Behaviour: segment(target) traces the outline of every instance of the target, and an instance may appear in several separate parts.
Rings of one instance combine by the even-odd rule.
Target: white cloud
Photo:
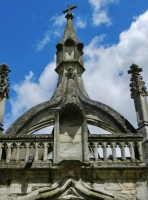
[[[56,16],[52,16],[50,20],[51,21],[53,21],[53,25],[59,27],[60,25],[60,27],[64,25],[65,23],[65,16],[63,15],[57,16],[59,15],[54,15]]]
[[[107,12],[104,10],[102,11],[93,13],[93,24],[98,26],[103,23],[103,24],[107,24],[107,26],[111,25],[112,24],[111,19],[107,16]]]
[[[86,27],[87,25],[86,19],[82,19],[78,16],[76,19],[76,27],[81,28],[82,29]]]
[[[38,51],[42,51],[46,44],[47,45],[50,41],[50,31],[49,30],[45,32],[44,37],[42,40],[37,43],[36,50]]]
[[[61,36],[61,27],[64,25],[65,21],[64,15],[59,16],[57,15],[53,16],[52,16],[50,20],[50,25],[48,29],[44,34],[44,36],[42,40],[37,42],[36,49],[36,51],[42,51],[46,45],[50,42],[52,36],[53,37],[57,37]]]
[[[10,113],[7,116],[6,114],[5,123],[5,129],[9,128],[8,127],[13,121],[27,110],[32,107],[40,103],[50,99],[51,96],[53,92],[53,88],[55,87],[57,80],[57,76],[54,70],[56,65],[54,60],[54,62],[52,62],[47,65],[37,81],[35,81],[35,77],[32,71],[29,72],[29,75],[25,76],[24,80],[23,80],[19,83],[16,84],[12,86],[12,89],[16,92],[16,96],[14,98],[10,98],[10,103],[12,108]]]
[[[92,21],[95,26],[99,26],[101,24],[106,24],[108,26],[112,24],[112,22],[110,18],[108,16],[108,5],[113,3],[117,3],[120,1],[118,0],[89,0],[89,2],[93,8],[92,19]]]
[[[136,21],[132,23],[129,29],[121,33],[119,37],[119,43],[105,48],[105,47],[100,44],[100,37],[96,36],[91,42],[84,50],[86,62],[85,63],[86,72],[84,74],[84,79],[87,90],[89,94],[92,98],[105,103],[111,106],[117,110],[127,118],[131,122],[136,126],[136,115],[134,107],[134,101],[130,97],[130,90],[129,86],[130,80],[130,75],[127,74],[127,72],[132,63],[135,63],[144,69],[143,77],[148,86],[148,80],[147,76],[148,72],[148,51],[147,53],[148,46],[148,42],[147,38],[148,32],[148,11],[147,11],[139,16]]]

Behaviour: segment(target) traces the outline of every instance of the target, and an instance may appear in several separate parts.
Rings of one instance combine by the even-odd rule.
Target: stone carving
[[[65,73],[65,77],[66,75],[68,79],[74,79],[76,75],[76,73],[75,73],[73,68],[71,67],[69,67],[67,71],[67,73]]]
[[[148,96],[148,93],[146,88],[145,83],[142,79],[143,79],[141,75],[140,77],[140,72],[142,72],[142,68],[139,68],[138,65],[134,64],[130,67],[130,71],[129,69],[128,74],[132,74],[131,83],[130,85],[131,89],[131,98],[133,98],[137,96],[139,94],[143,96]]]
[[[77,194],[77,193],[74,188],[70,187],[70,189],[64,193],[61,197],[57,198],[60,200],[65,200],[72,199],[75,200],[73,199],[80,200],[78,199],[83,200],[84,200],[84,198]]]
[[[9,88],[8,88],[10,84],[9,85],[8,79],[9,81],[8,74],[10,72],[9,68],[6,64],[2,64],[1,66],[0,64],[0,100],[4,99],[2,98],[4,97],[9,98]]]

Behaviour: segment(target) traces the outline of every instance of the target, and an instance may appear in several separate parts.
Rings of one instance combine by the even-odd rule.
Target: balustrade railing
[[[36,162],[40,160],[45,161],[47,161],[48,157],[48,154],[52,152],[53,150],[53,136],[51,135],[31,135],[29,136],[23,136],[15,137],[1,136],[0,139],[0,161],[5,160],[6,160],[6,163],[9,163],[11,160],[19,162],[20,161],[25,161],[26,163],[30,161],[29,160]]]
[[[142,135],[138,134],[129,135],[125,134],[113,135],[106,134],[108,135],[92,135],[90,134],[88,138],[88,142],[89,158],[90,161],[110,162],[125,161],[129,162],[129,161],[133,162],[134,161],[139,162],[143,162],[142,143],[143,139]],[[102,155],[100,155],[101,153],[102,151]]]
[[[103,163],[107,164],[116,163],[128,163],[130,162],[143,163],[143,157],[142,148],[143,136],[139,134],[116,134],[112,135],[112,134],[103,135],[97,134],[99,135],[88,134],[88,155],[90,163],[95,162]],[[16,164],[17,162],[32,163],[39,163],[47,163],[47,159],[52,161],[53,143],[53,135],[48,135],[43,134],[41,135],[22,135],[11,137],[6,135],[0,136],[0,165],[7,164],[11,163],[13,160]]]

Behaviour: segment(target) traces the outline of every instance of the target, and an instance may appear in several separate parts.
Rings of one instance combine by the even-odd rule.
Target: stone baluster
[[[44,142],[43,144],[44,146],[44,150],[43,157],[43,161],[46,161],[47,160],[48,148],[48,142]]]
[[[26,148],[25,159],[26,164],[27,163],[29,158],[29,149],[30,143],[28,142],[25,143]]]
[[[116,143],[114,142],[113,141],[111,145],[112,151],[113,161],[116,162],[117,161],[116,152]]]
[[[0,143],[0,162],[2,158],[2,153],[3,143]]]
[[[34,161],[38,161],[38,151],[39,143],[37,142],[34,143],[35,147],[35,154]]]
[[[94,157],[95,161],[98,161],[98,143],[96,141],[94,144]]]
[[[59,159],[59,133],[60,129],[59,124],[59,114],[58,111],[55,117],[54,133],[54,144],[53,148],[54,146],[53,151],[53,163],[58,163]]]
[[[142,146],[142,141],[139,141],[138,144],[138,150],[140,162],[141,160],[143,163],[143,159]]]
[[[108,158],[107,157],[107,142],[103,142],[102,144],[103,150],[103,157],[105,162],[107,162]]]
[[[84,162],[88,162],[89,160],[89,154],[88,151],[89,153],[88,146],[88,139],[87,124],[87,120],[88,119],[84,118],[83,127],[83,160]]]
[[[121,150],[121,157],[124,162],[126,160],[125,149],[125,143],[123,142],[121,142],[119,146]]]
[[[16,161],[19,161],[20,157],[20,148],[21,144],[22,143],[18,142],[16,144]]]
[[[135,160],[134,146],[133,142],[129,142],[129,146],[130,152],[131,160]]]
[[[9,163],[10,162],[11,152],[12,143],[8,142],[7,145],[6,159],[6,163]]]

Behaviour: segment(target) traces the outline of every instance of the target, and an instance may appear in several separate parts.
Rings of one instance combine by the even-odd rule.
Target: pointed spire
[[[62,41],[64,44],[67,39],[71,39],[75,42],[78,42],[78,38],[77,38],[75,30],[73,25],[72,20],[74,17],[71,11],[71,10],[76,8],[78,6],[71,6],[69,3],[68,8],[68,9],[63,11],[63,13],[66,13],[67,12],[66,16],[64,17],[67,18],[67,23],[65,28],[64,35]]]

